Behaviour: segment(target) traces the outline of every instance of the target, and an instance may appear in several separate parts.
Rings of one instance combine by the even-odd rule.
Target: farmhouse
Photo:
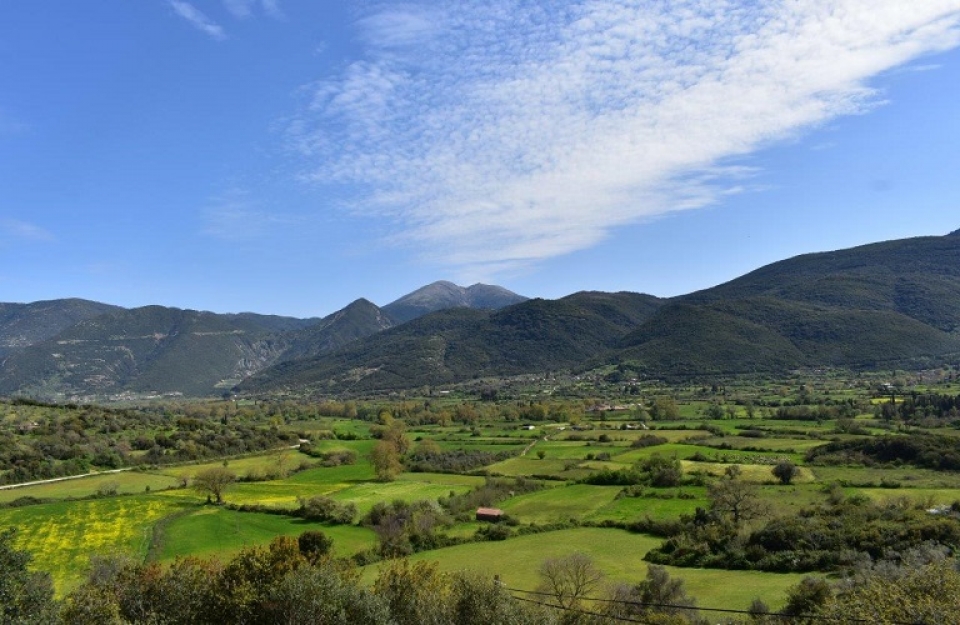
[[[502,520],[504,513],[501,509],[493,508],[481,507],[476,510],[476,521],[498,522]]]

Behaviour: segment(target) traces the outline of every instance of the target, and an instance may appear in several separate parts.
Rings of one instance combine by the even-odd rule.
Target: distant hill
[[[10,303],[0,303],[0,358],[13,351],[24,348],[54,336],[63,330],[81,321],[107,313],[122,310],[119,307],[81,299],[59,299],[61,300],[40,301],[26,304]]]
[[[239,388],[254,392],[299,388],[330,392],[345,390],[386,390],[463,381],[479,376],[509,375],[623,363],[652,376],[689,376],[766,371],[783,371],[799,367],[834,366],[869,368],[933,364],[960,355],[960,237],[955,234],[878,243],[840,251],[805,255],[768,265],[733,281],[669,301],[638,294],[579,293],[556,301],[530,300],[487,315],[477,311],[448,311],[426,315],[333,353],[267,368]]]
[[[47,398],[158,392],[207,395],[234,388],[249,393],[288,391],[325,393],[383,391],[456,383],[478,378],[621,365],[653,377],[694,376],[748,372],[777,372],[802,367],[833,366],[863,368],[930,366],[960,359],[960,233],[945,236],[912,238],[800,256],[771,264],[715,287],[667,300],[644,294],[581,292],[557,300],[527,299],[499,287],[480,285],[464,288],[445,281],[431,284],[381,308],[363,298],[322,319],[305,320],[251,314],[223,315],[155,306],[129,310],[78,300],[0,305],[0,339],[5,341],[0,361],[0,394],[27,394]]]
[[[49,399],[109,397],[163,393],[203,396],[223,392],[243,379],[275,363],[319,356],[397,325],[401,321],[362,298],[323,319],[305,319],[249,313],[221,314],[155,306],[129,309],[81,300],[59,300],[29,304],[0,304],[0,394],[25,394]],[[461,307],[491,309],[523,298],[500,287],[479,285],[465,289],[449,283],[435,283],[394,302],[403,315],[417,317],[428,309]]]
[[[9,354],[0,370],[0,394],[27,394],[45,397],[106,396],[126,393],[178,393],[186,395],[210,395],[219,387],[229,387],[244,377],[274,362],[287,345],[273,329],[290,324],[275,317],[249,314],[226,315],[154,306],[128,310],[122,309],[79,322],[54,337]]]
[[[610,348],[627,332],[649,318],[663,301],[652,296],[630,293],[588,293],[584,292],[553,301],[533,299],[496,311],[455,308],[429,314],[352,344],[341,350],[314,358],[280,363],[263,371],[242,384],[239,389],[251,392],[304,388],[328,392],[350,390],[383,390],[452,383],[480,376],[505,376],[573,367]]]
[[[291,346],[281,355],[281,360],[288,360],[312,357],[340,348],[354,341],[380,332],[394,326],[396,322],[379,307],[365,299],[359,299],[340,310],[305,328],[299,330],[286,337]]]
[[[773,370],[802,366],[880,367],[941,358],[960,352],[960,237],[922,237],[872,244],[839,251],[804,255],[768,265],[724,284],[675,299],[642,326],[624,337],[618,359],[638,363],[648,370],[677,373]]]
[[[402,323],[432,312],[460,307],[487,310],[496,310],[528,299],[499,286],[479,284],[464,288],[447,281],[438,281],[417,290],[383,307],[383,311],[397,322]]]

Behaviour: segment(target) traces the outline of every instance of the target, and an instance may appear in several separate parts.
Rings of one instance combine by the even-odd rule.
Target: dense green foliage
[[[465,473],[506,459],[517,455],[519,451],[512,451],[492,452],[480,450],[450,450],[424,451],[418,449],[411,453],[404,459],[404,463],[408,470],[416,472],[442,472]]]
[[[28,304],[8,303],[0,303],[0,358],[26,346],[54,337],[65,329],[78,323],[107,313],[119,311],[120,307],[79,299],[60,299],[62,300],[42,301]]]
[[[53,588],[49,573],[30,571],[28,567],[31,559],[30,554],[15,548],[13,544],[15,529],[0,530],[0,621],[6,624],[17,625],[52,623],[56,614],[53,600]]]
[[[893,435],[856,440],[836,441],[810,450],[807,455],[807,462],[825,464],[869,464],[888,463],[905,464],[938,470],[956,471],[960,469],[960,447],[954,437],[925,434],[911,434],[909,435]]]
[[[0,483],[9,484],[85,473],[94,469],[110,469],[201,460],[289,446],[298,442],[294,433],[269,426],[252,423],[250,418],[238,418],[237,408],[232,408],[233,418],[221,406],[219,414],[212,415],[206,407],[202,412],[188,408],[129,409],[71,405],[59,406],[18,400],[0,404],[0,410],[5,410],[8,420],[15,420],[12,427],[0,432]]]
[[[828,505],[805,509],[795,516],[772,518],[756,530],[746,532],[716,516],[699,511],[696,516],[686,518],[676,534],[646,556],[651,562],[681,566],[703,566],[737,569],[754,569],[779,572],[830,571],[849,569],[861,562],[881,559],[889,554],[902,553],[924,546],[937,545],[954,552],[960,548],[960,515],[950,511],[934,514],[903,502],[876,504],[860,498],[847,498]]]
[[[125,393],[177,393],[189,396],[211,395],[226,381],[237,381],[263,365],[257,363],[274,360],[285,346],[276,333],[281,330],[306,325],[307,321],[255,315],[225,315],[155,306],[122,310],[87,319],[65,329],[54,337],[17,350],[6,359],[0,372],[0,393],[58,397],[71,396],[120,396]]]
[[[714,288],[667,300],[641,294],[582,292],[556,300],[528,300],[487,286],[479,299],[466,298],[455,285],[432,285],[407,303],[391,309],[360,300],[323,319],[304,320],[248,314],[224,315],[152,306],[133,310],[109,309],[93,317],[98,307],[66,300],[45,306],[0,305],[0,353],[8,352],[0,373],[0,392],[43,397],[127,397],[171,393],[207,396],[231,392],[316,394],[381,392],[470,383],[473,379],[591,370],[617,365],[639,377],[667,376],[674,379],[831,366],[865,369],[944,364],[960,353],[960,338],[955,331],[960,317],[960,237],[948,236],[899,240],[780,261]]]

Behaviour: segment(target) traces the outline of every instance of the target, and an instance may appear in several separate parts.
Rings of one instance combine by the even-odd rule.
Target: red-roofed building
[[[476,510],[476,521],[498,522],[502,520],[504,516],[504,512],[501,509],[481,507]]]

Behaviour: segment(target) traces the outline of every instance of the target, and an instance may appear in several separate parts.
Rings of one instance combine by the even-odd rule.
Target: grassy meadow
[[[511,536],[505,540],[483,540],[474,534],[485,525],[464,514],[441,529],[448,536],[466,543],[414,553],[411,559],[436,561],[442,570],[468,569],[500,575],[508,586],[529,591],[537,587],[539,566],[545,559],[581,551],[590,556],[609,582],[640,582],[648,568],[642,556],[661,543],[662,538],[603,525],[628,525],[642,519],[672,521],[710,507],[707,487],[737,465],[741,479],[754,485],[770,516],[790,516],[825,501],[829,492],[863,496],[873,501],[905,501],[932,509],[955,502],[960,488],[960,473],[894,464],[809,464],[806,453],[828,442],[869,439],[880,434],[899,434],[863,410],[848,420],[779,419],[769,407],[747,416],[751,402],[791,401],[800,392],[816,392],[837,401],[865,394],[839,381],[825,380],[802,387],[795,381],[778,383],[764,380],[724,387],[726,418],[705,418],[720,400],[715,392],[696,386],[675,388],[678,412],[674,421],[650,421],[635,409],[584,413],[574,423],[550,419],[530,424],[522,419],[478,419],[468,424],[412,424],[405,431],[412,452],[427,444],[441,450],[510,455],[465,472],[401,472],[390,480],[379,480],[371,457],[378,425],[361,419],[319,418],[288,422],[283,426],[311,440],[312,456],[290,448],[243,456],[127,471],[0,490],[0,527],[18,527],[17,544],[34,554],[34,567],[51,573],[61,596],[81,580],[93,555],[120,555],[166,563],[188,556],[227,559],[245,547],[263,545],[278,535],[295,536],[317,528],[333,539],[333,555],[348,558],[377,551],[377,532],[358,521],[378,503],[436,501],[480,488],[489,477],[523,478],[540,483],[540,490],[508,494],[494,503],[511,517]],[[786,594],[804,575],[669,567],[701,605],[743,610],[758,596],[774,608],[784,605]],[[646,487],[627,493],[622,486],[587,484],[584,479],[601,471],[628,470],[658,457],[678,460],[684,477],[680,486]],[[286,514],[317,495],[355,506],[358,515],[352,524],[334,525],[309,521]],[[225,493],[226,506],[206,505],[206,497],[188,486],[199,472],[223,466],[239,478]],[[770,469],[782,460],[796,464],[799,470],[789,486],[779,483]],[[353,463],[322,467],[322,455],[349,451],[356,455]],[[375,578],[377,564],[364,567],[364,580]],[[934,431],[955,436],[957,430],[939,423]]]

